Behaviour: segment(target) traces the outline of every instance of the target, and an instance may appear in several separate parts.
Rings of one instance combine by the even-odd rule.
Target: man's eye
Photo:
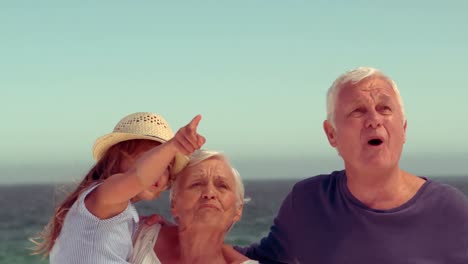
[[[360,116],[366,112],[366,110],[365,109],[360,107],[361,108],[357,108],[353,110],[350,114],[352,116]]]
[[[358,107],[360,108],[356,108],[353,112],[358,112],[362,113],[366,112],[366,109],[362,107]]]
[[[390,114],[392,111],[391,107],[387,106],[384,106],[380,107],[379,111],[385,114]]]

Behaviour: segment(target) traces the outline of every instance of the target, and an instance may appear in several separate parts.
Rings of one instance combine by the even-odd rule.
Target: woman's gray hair
[[[401,109],[401,112],[403,116],[403,120],[405,120],[405,115],[402,98],[395,82],[390,78],[377,69],[369,67],[359,67],[343,74],[336,79],[332,85],[328,90],[327,95],[327,119],[334,128],[335,126],[335,111],[337,100],[338,95],[341,89],[350,83],[352,84],[356,84],[369,77],[374,77],[382,79],[388,82],[391,86],[395,92],[397,96],[397,100]]]
[[[235,186],[235,191],[237,195],[237,207],[245,203],[244,196],[245,191],[243,183],[239,173],[235,168],[233,168],[224,154],[220,152],[216,151],[200,149],[194,152],[190,157],[189,163],[186,168],[194,166],[202,162],[211,158],[216,158],[225,161],[231,169],[234,176]],[[178,186],[177,175],[175,181],[174,181],[170,190],[170,200],[172,201],[176,194]],[[182,173],[185,169],[181,171]]]

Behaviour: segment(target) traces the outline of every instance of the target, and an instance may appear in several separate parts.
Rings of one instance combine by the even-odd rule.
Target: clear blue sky
[[[404,100],[408,122],[407,141],[402,159],[402,167],[416,174],[433,175],[467,175],[468,149],[468,87],[466,78],[468,67],[468,1],[295,1],[77,1],[73,3],[46,1],[0,1],[0,106],[1,110],[0,183],[57,181],[80,178],[92,163],[91,150],[95,138],[110,131],[119,119],[129,113],[140,111],[158,112],[166,118],[175,130],[199,113],[203,116],[199,131],[207,138],[206,148],[226,151],[245,178],[301,178],[342,168],[341,161],[327,142],[322,129],[322,122],[325,116],[325,93],[335,78],[344,71],[360,66],[371,66],[381,69],[397,82]]]

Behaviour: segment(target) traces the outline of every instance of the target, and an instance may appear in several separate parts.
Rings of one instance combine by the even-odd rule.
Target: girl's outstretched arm
[[[129,200],[156,183],[160,181],[166,183],[168,179],[162,180],[161,177],[169,177],[169,173],[168,169],[174,158],[177,152],[187,155],[189,155],[202,146],[205,142],[205,138],[197,133],[197,127],[201,119],[201,115],[197,115],[189,124],[179,129],[175,136],[170,140],[149,150],[136,160],[129,170],[125,172],[112,175],[86,197],[85,203],[88,210],[96,216],[102,219],[106,219],[114,216],[122,212],[128,205]],[[163,191],[167,186],[157,186],[158,191]]]

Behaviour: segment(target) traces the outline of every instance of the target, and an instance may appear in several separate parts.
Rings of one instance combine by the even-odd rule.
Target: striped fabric
[[[50,254],[50,264],[116,264],[127,263],[132,251],[132,238],[133,234],[136,229],[139,217],[134,206],[130,203],[124,211],[118,215],[109,219],[101,220],[88,211],[84,204],[84,200],[87,195],[99,185],[94,185],[82,194],[73,205],[67,215],[61,232]]]

